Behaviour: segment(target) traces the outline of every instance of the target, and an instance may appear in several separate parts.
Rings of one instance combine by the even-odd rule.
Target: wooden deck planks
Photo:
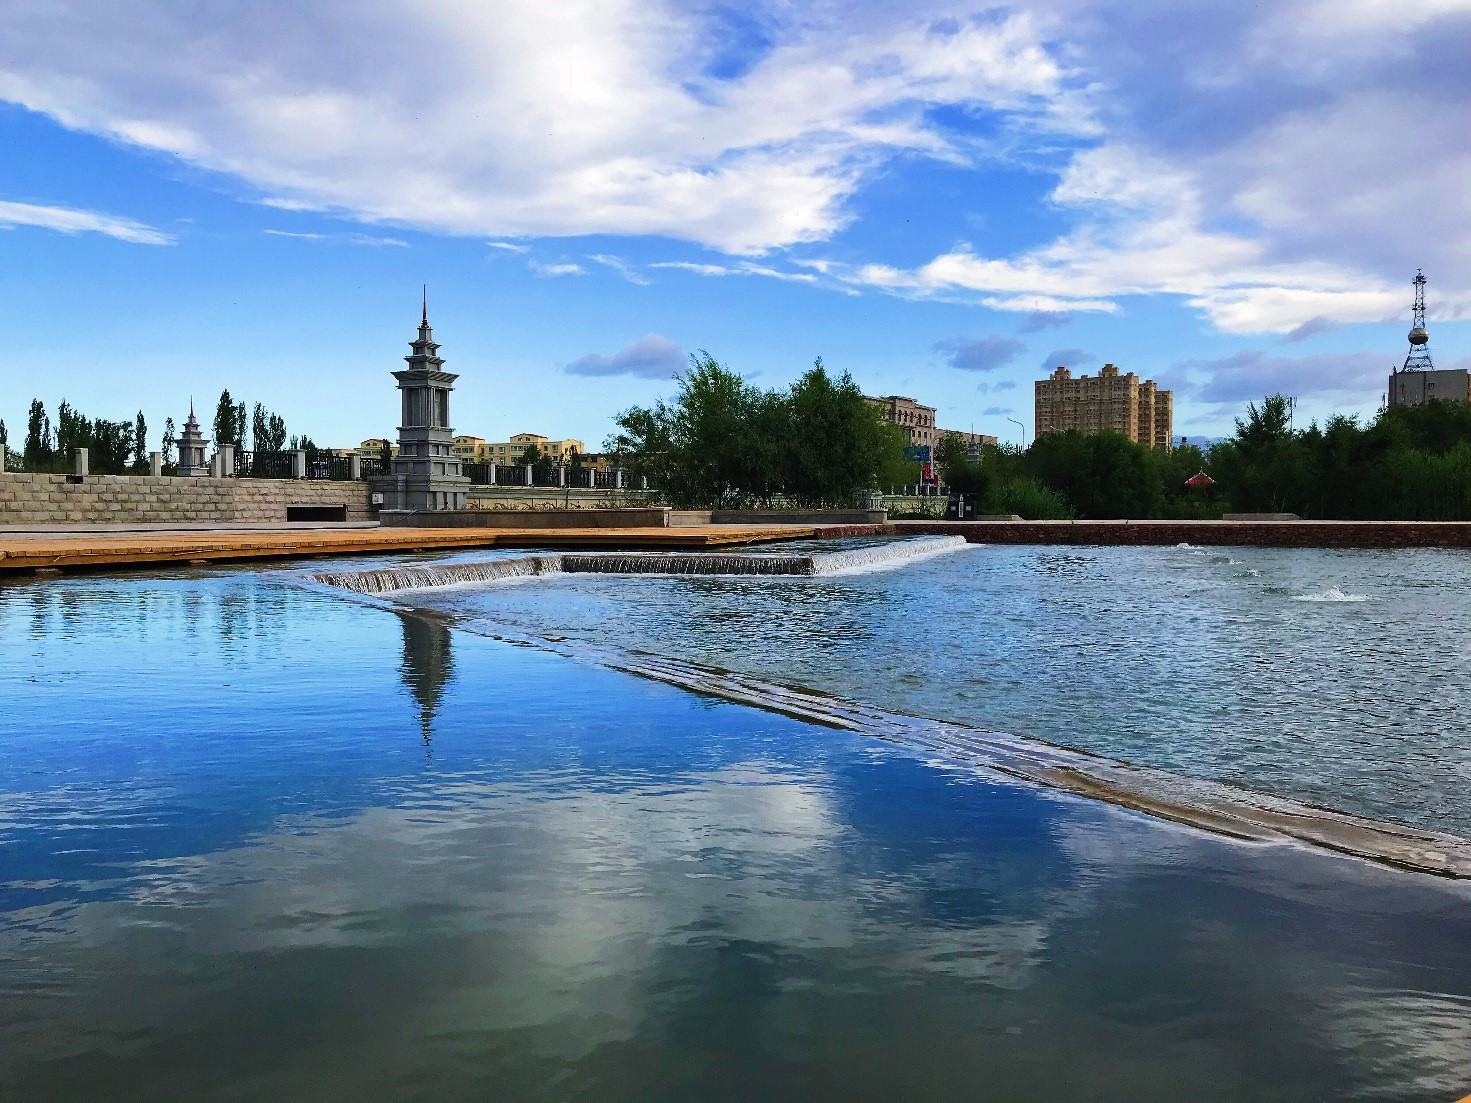
[[[337,531],[206,533],[50,535],[8,538],[0,532],[0,572],[47,569],[158,565],[196,561],[382,554],[398,552],[503,547],[681,548],[693,549],[767,542],[813,536],[815,529],[805,526],[707,526],[703,527],[606,529],[376,529]]]

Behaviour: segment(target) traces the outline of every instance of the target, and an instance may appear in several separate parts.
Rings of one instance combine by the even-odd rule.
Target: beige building
[[[966,431],[942,429],[938,431],[941,439],[951,436],[957,437],[966,445],[968,456],[973,462],[980,459],[982,449],[988,446],[995,447],[998,443],[998,437],[991,435]]]
[[[918,403],[910,397],[894,395],[879,397],[865,396],[865,400],[880,410],[884,419],[903,428],[907,434],[911,445],[932,447],[938,443],[938,433],[935,427],[936,409]]]
[[[367,459],[377,459],[381,458],[384,446],[389,446],[391,456],[396,456],[398,452],[398,446],[384,438],[369,438],[362,441],[356,450],[357,456]]]
[[[1084,433],[1111,431],[1122,433],[1135,441],[1156,447],[1172,448],[1173,437],[1172,391],[1158,389],[1152,380],[1140,381],[1133,372],[1122,375],[1114,364],[1105,364],[1096,378],[1084,375],[1074,379],[1069,368],[1059,366],[1049,378],[1035,382],[1035,436],[1072,430]]]

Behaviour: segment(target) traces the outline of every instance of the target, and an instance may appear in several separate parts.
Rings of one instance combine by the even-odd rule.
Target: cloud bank
[[[1465,142],[1471,3],[1444,0],[1401,8],[1363,0],[1233,1],[1181,13],[1173,0],[1036,0],[981,15],[924,0],[897,8],[837,0],[819,5],[752,4],[744,17],[762,33],[733,37],[719,7],[640,0],[507,0],[494,6],[385,0],[369,6],[271,0],[249,5],[182,5],[161,0],[0,0],[0,98],[82,130],[236,177],[259,202],[442,233],[523,239],[575,235],[664,235],[739,258],[828,242],[855,221],[863,186],[892,165],[921,158],[970,169],[1022,168],[1051,183],[1041,207],[1052,227],[1003,248],[961,241],[920,262],[844,249],[842,257],[793,257],[833,287],[970,303],[1026,314],[1025,332],[1086,312],[1120,312],[1137,296],[1172,296],[1227,333],[1306,334],[1311,326],[1378,321],[1404,312],[1415,267],[1431,276],[1433,318],[1471,313],[1471,143]],[[7,221],[162,245],[169,236],[127,219],[11,203]],[[802,278],[781,264],[710,264],[704,273]]]

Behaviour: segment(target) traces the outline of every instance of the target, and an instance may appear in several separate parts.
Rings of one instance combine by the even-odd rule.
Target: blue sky
[[[1468,365],[1471,348],[1471,2],[1395,6],[1360,0],[1211,5],[1046,3],[986,8],[945,4],[675,5],[636,0],[573,2],[185,5],[142,1],[0,3],[0,316],[7,334],[0,413],[18,439],[31,397],[119,419],[142,407],[154,431],[195,404],[209,411],[222,388],[282,413],[290,430],[338,445],[392,432],[396,409],[391,377],[414,331],[421,282],[450,368],[462,374],[453,415],[457,429],[497,439],[524,430],[602,442],[618,409],[671,393],[670,373],[699,347],[765,386],[782,386],[819,356],[873,393],[904,393],[939,407],[941,425],[1018,438],[1009,416],[1031,425],[1031,383],[1056,362],[1089,371],[1108,360],[1177,389],[1177,433],[1219,435],[1249,399],[1280,389],[1298,396],[1303,416],[1372,411],[1405,345],[1411,277],[1422,266],[1430,281],[1432,349],[1440,366]]]

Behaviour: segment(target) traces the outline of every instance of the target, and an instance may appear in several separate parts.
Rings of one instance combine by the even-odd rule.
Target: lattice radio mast
[[[1410,347],[1401,371],[1430,371],[1434,369],[1428,343],[1428,332],[1425,321],[1425,309],[1424,292],[1426,281],[1422,271],[1418,270],[1414,281],[1415,293],[1413,309],[1413,323],[1408,335]]]

